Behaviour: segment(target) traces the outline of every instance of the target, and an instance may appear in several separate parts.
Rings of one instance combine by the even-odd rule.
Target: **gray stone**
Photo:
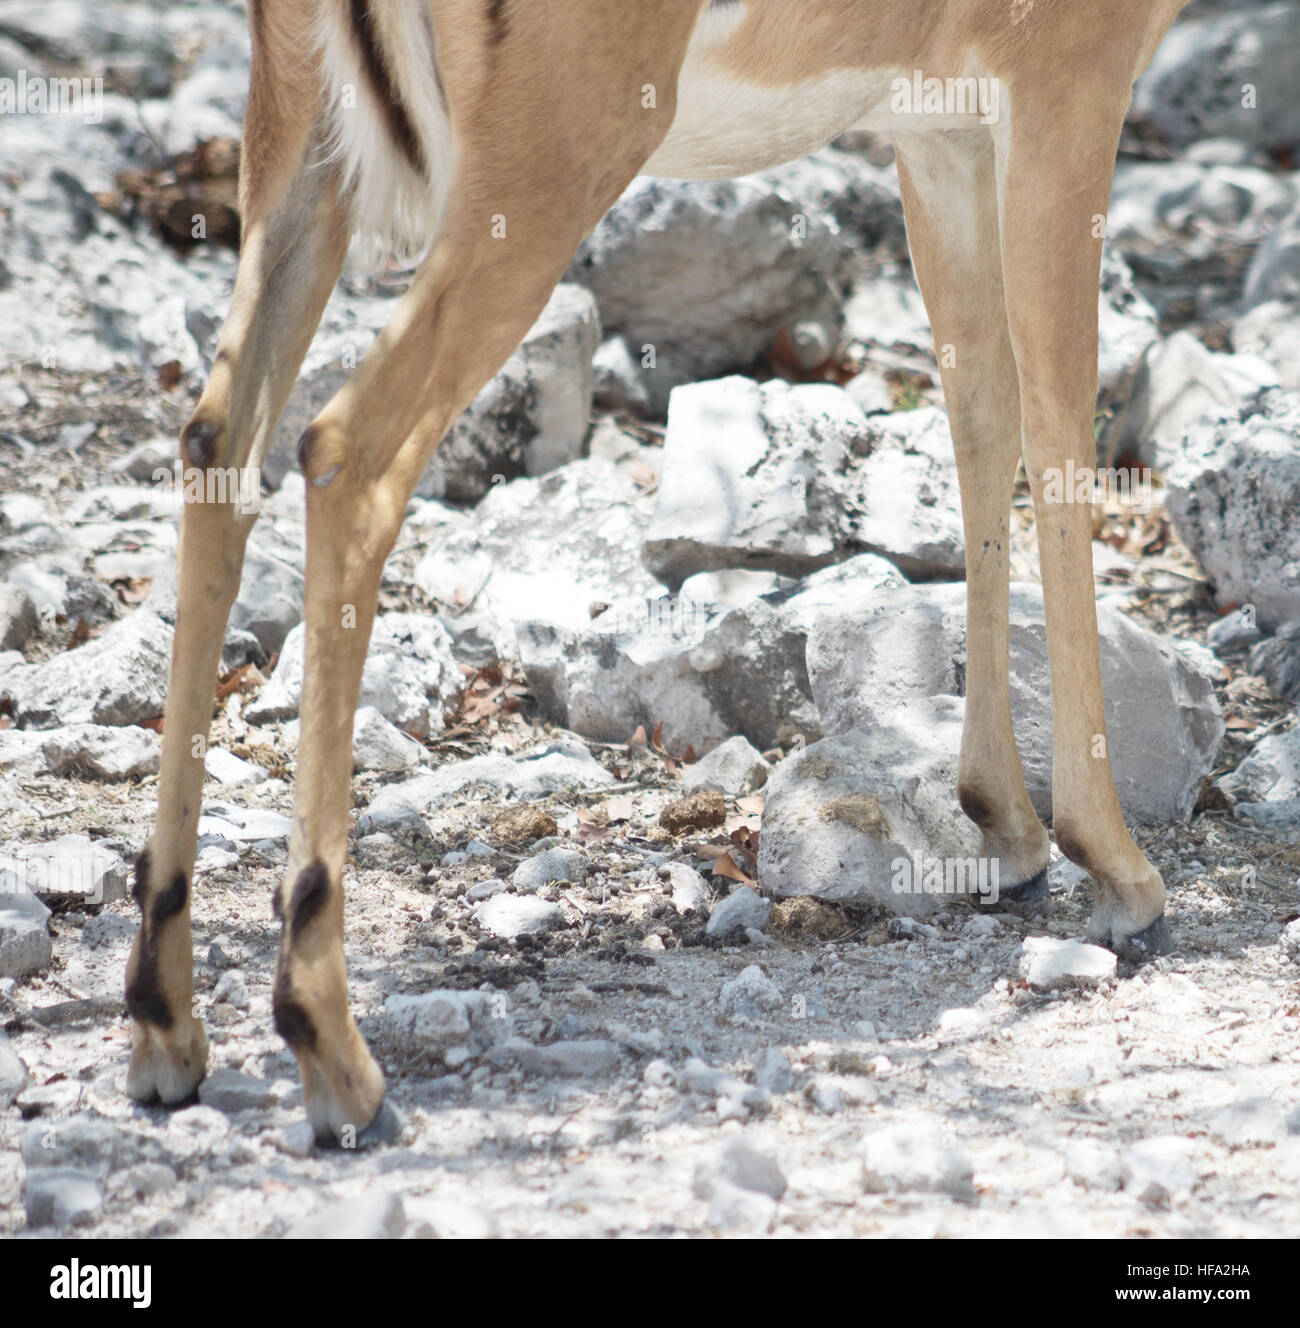
[[[577,629],[591,622],[593,610],[626,597],[657,598],[664,590],[641,562],[642,536],[653,499],[631,476],[607,458],[593,457],[574,461],[549,474],[497,484],[470,515],[455,514],[430,531],[428,551],[415,567],[414,582],[426,595],[446,606],[458,633],[484,639],[502,659],[514,654],[514,624],[534,617]]]
[[[528,750],[515,757],[493,753],[448,764],[433,773],[381,789],[359,821],[362,832],[397,829],[422,823],[422,817],[444,801],[480,784],[512,802],[535,800],[556,792],[597,788],[614,783],[613,776],[592,757],[587,747],[571,739],[557,739]]]
[[[85,175],[96,189],[111,187],[114,170],[126,164],[117,156],[102,172],[91,167],[90,157],[113,136],[90,131],[78,116],[6,116],[8,160],[14,165],[25,129],[32,134],[32,162],[29,177],[7,192],[5,213],[0,220],[0,251],[6,254],[6,281],[0,293],[0,323],[7,328],[6,351],[10,362],[39,361],[54,346],[62,372],[102,371],[117,367],[154,372],[164,364],[178,360],[185,371],[200,368],[199,352],[186,327],[186,300],[202,305],[233,276],[235,255],[215,245],[202,245],[184,262],[141,228],[139,233],[98,205],[90,191],[74,176]],[[108,92],[103,98],[105,122],[119,117],[137,127],[139,106]]]
[[[1259,624],[1267,629],[1300,617],[1300,529],[1293,517],[1300,504],[1300,457],[1294,443],[1300,432],[1300,397],[1273,390],[1233,413],[1221,415],[1190,428],[1183,443],[1183,455],[1167,475],[1166,505],[1179,534],[1213,584],[1218,604],[1251,603]]]
[[[755,1082],[758,1087],[772,1094],[780,1094],[790,1091],[793,1086],[793,1072],[788,1058],[783,1050],[778,1047],[769,1046],[760,1053],[754,1067]]]
[[[1149,1138],[1132,1145],[1120,1155],[1124,1190],[1149,1207],[1163,1207],[1188,1195],[1197,1182],[1196,1146],[1191,1139],[1172,1135]]]
[[[372,633],[361,683],[360,706],[373,708],[403,731],[421,737],[437,735],[445,726],[445,712],[462,689],[463,680],[452,654],[451,639],[439,621],[424,615],[397,613],[377,617]],[[256,700],[245,709],[245,715],[253,724],[284,719],[297,715],[302,689],[306,627],[299,625],[287,636],[276,669]]]
[[[520,862],[511,877],[511,884],[520,893],[535,893],[552,882],[559,881],[581,884],[585,881],[589,870],[588,860],[583,854],[572,849],[552,848]]]
[[[24,1130],[21,1145],[21,1156],[29,1169],[77,1167],[103,1175],[123,1164],[127,1157],[126,1139],[110,1120],[92,1115],[82,1114],[59,1120],[34,1119]]]
[[[26,890],[48,904],[65,903],[78,907],[116,902],[127,895],[129,872],[127,865],[117,853],[96,843],[85,835],[70,834],[42,843],[7,844],[0,854],[0,869],[12,872]]]
[[[775,1221],[777,1205],[768,1196],[719,1180],[712,1184],[709,1197],[709,1207],[706,1222],[710,1229],[725,1232],[767,1232]]]
[[[652,870],[647,876],[647,883],[669,889],[674,908],[681,915],[694,913],[701,917],[708,917],[713,901],[713,892],[701,873],[684,863],[666,863]]]
[[[364,1240],[401,1238],[406,1228],[407,1220],[402,1198],[395,1193],[373,1192],[333,1203],[311,1217],[298,1223],[285,1233],[285,1239],[306,1240],[335,1239]]]
[[[1185,430],[1205,417],[1240,407],[1260,391],[1280,385],[1276,371],[1258,355],[1212,353],[1192,333],[1180,330],[1165,340],[1152,343],[1140,363],[1129,400],[1105,431],[1104,444],[1110,457],[1128,454],[1164,473],[1178,459]]]
[[[1300,76],[1300,13],[1289,3],[1276,3],[1188,18],[1175,25],[1134,87],[1133,110],[1178,146],[1219,135],[1266,148],[1281,148],[1300,141],[1300,112],[1293,93]],[[1254,96],[1248,100],[1243,90],[1249,86]]]
[[[267,1109],[274,1104],[274,1094],[270,1083],[224,1066],[210,1074],[199,1086],[198,1094],[200,1102],[226,1114]]]
[[[1280,934],[1278,944],[1284,956],[1294,963],[1300,963],[1300,918],[1289,923]]]
[[[939,1116],[930,1116],[873,1130],[865,1138],[863,1153],[863,1183],[867,1193],[899,1193],[911,1191],[941,1193],[968,1200],[973,1199],[973,1164],[966,1150],[953,1140],[949,1129]]]
[[[768,347],[777,331],[810,319],[836,324],[838,296],[835,288],[850,251],[834,221],[809,204],[760,179],[692,181],[638,177],[578,250],[566,278],[590,287],[597,299],[606,333],[622,335],[638,359],[653,347],[655,363],[643,373],[654,411],[662,413],[674,386],[750,367]]]
[[[248,632],[255,637],[268,658],[283,648],[287,635],[301,622],[305,579],[303,567],[304,549],[301,535],[287,550],[273,539],[265,525],[250,538],[246,546],[240,589],[229,618],[230,629]]]
[[[355,713],[353,727],[353,752],[354,768],[359,770],[390,771],[410,769],[418,765],[425,755],[425,748],[392,724],[374,706],[361,706]]]
[[[719,1116],[725,1119],[739,1119],[754,1111],[764,1111],[769,1104],[769,1094],[761,1087],[751,1085],[709,1065],[695,1057],[689,1057],[676,1079],[680,1090],[699,1094],[714,1100]]]
[[[397,995],[389,997],[385,1005],[385,1019],[393,1032],[408,1049],[441,1056],[453,1047],[468,1047],[472,1054],[478,1054],[492,1043],[509,1036],[511,1027],[505,997],[477,991],[441,990],[412,996]]]
[[[708,936],[735,941],[749,928],[762,929],[766,924],[772,908],[771,900],[759,895],[747,885],[739,885],[732,893],[714,905],[710,914],[706,929]]]
[[[1097,606],[1103,687],[1107,703],[1107,742],[1117,789],[1126,815],[1140,821],[1186,820],[1195,802],[1202,778],[1212,770],[1224,730],[1212,680],[1182,653],[1104,604]],[[811,687],[825,731],[832,735],[893,725],[901,707],[915,697],[952,697],[965,691],[965,587],[951,584],[914,586],[880,592],[870,607],[822,614],[809,637],[807,660]],[[1041,586],[1015,583],[1011,588],[1010,667],[1013,724],[1031,800],[1041,817],[1051,817],[1051,691]]]
[[[1108,1192],[1119,1191],[1123,1182],[1123,1174],[1119,1154],[1112,1149],[1083,1143],[1071,1145],[1065,1157],[1066,1174],[1077,1184],[1085,1188]]]
[[[583,630],[544,621],[523,621],[517,635],[520,657],[535,697],[546,717],[588,737],[609,741],[625,740],[641,725],[650,733],[663,720],[663,740],[670,751],[681,754],[689,743],[703,753],[737,733],[761,749],[821,737],[821,727],[808,685],[805,659],[808,631],[822,607],[872,604],[883,586],[904,584],[896,568],[869,553],[817,572],[801,581],[778,584],[763,596],[746,598],[729,608],[697,601],[684,593],[675,599],[618,603]]]
[[[38,617],[35,604],[25,590],[17,586],[0,582],[0,650],[21,649],[37,629]]]
[[[6,686],[13,674],[0,677],[0,689],[8,690],[17,724],[29,728],[50,728],[73,724],[128,725],[160,717],[164,711],[165,685],[170,658],[172,630],[159,617],[141,609],[110,626],[100,637],[56,656],[15,680],[12,692]]]
[[[539,476],[579,457],[589,426],[593,387],[593,356],[600,341],[600,316],[591,293],[579,286],[562,284],[555,289],[543,313],[517,349],[454,425],[435,453],[416,490],[420,496],[472,503],[482,498],[496,483],[522,475]]]
[[[1120,254],[1110,245],[1104,245],[1102,255],[1099,295],[1099,409],[1112,411],[1120,408],[1130,395],[1138,368],[1149,348],[1159,337],[1159,318],[1150,302],[1137,290],[1131,269]]]
[[[1280,627],[1272,638],[1258,643],[1251,652],[1249,659],[1250,670],[1264,677],[1275,694],[1300,705],[1300,621],[1286,623]]]
[[[609,1040],[590,1039],[558,1042],[536,1046],[516,1041],[508,1044],[511,1054],[526,1074],[548,1077],[586,1078],[609,1073],[617,1066],[620,1054],[619,1044]]]
[[[236,1009],[247,1010],[250,1002],[246,976],[240,969],[230,969],[223,973],[212,992],[212,1004],[217,1005],[225,1003]]]
[[[261,782],[267,778],[267,773],[262,767],[238,757],[222,748],[212,747],[207,750],[205,757],[205,774],[224,788],[231,789],[251,786]]]
[[[782,1007],[783,999],[779,990],[757,965],[749,965],[736,977],[723,984],[719,996],[719,1008],[722,1014],[733,1017],[756,1018]]]
[[[288,838],[292,823],[289,817],[274,811],[255,808],[247,809],[220,803],[207,805],[199,819],[198,832],[201,844],[206,838],[209,842],[220,839],[232,845],[244,843],[256,844],[262,840],[278,841]]]
[[[1101,947],[1072,940],[1061,940],[1045,937],[1028,937],[1023,943],[1019,969],[1019,976],[1037,991],[1052,991],[1060,989],[1094,988],[1115,977],[1117,960],[1115,954]]]
[[[741,734],[722,743],[684,771],[682,785],[685,792],[689,793],[703,789],[712,789],[734,796],[739,796],[763,786],[771,767],[759,751]]]
[[[498,894],[481,903],[472,915],[479,926],[495,935],[509,940],[522,935],[540,935],[565,925],[564,914],[559,905],[529,896]]]
[[[747,378],[735,377],[678,388],[670,404],[661,479],[645,546],[646,565],[671,586],[695,573],[732,567],[765,567],[797,575],[832,561],[847,538],[844,494],[833,484],[855,454],[867,451],[869,430],[861,409],[843,389],[824,384],[792,386],[777,379],[761,385]]]
[[[785,194],[830,216],[837,224],[842,239],[854,249],[867,253],[886,252],[902,257],[907,249],[896,166],[878,166],[855,153],[829,147],[757,174],[756,179],[776,186]]]
[[[0,867],[0,977],[20,978],[44,971],[52,960],[52,941],[47,927],[51,911],[33,894],[29,893],[11,870]]]
[[[788,1187],[787,1180],[770,1144],[759,1142],[744,1135],[734,1135],[720,1143],[705,1146],[697,1150],[694,1169],[693,1192],[699,1199],[712,1200],[719,1186],[725,1185],[765,1196],[774,1201],[781,1200]]]
[[[1292,832],[1300,832],[1300,797],[1267,801],[1259,803],[1239,802],[1234,806],[1233,811],[1235,817],[1252,821],[1257,827],[1270,829],[1290,839]]]
[[[1211,1134],[1217,1141],[1230,1148],[1271,1147],[1285,1142],[1288,1135],[1287,1110],[1282,1103],[1266,1097],[1246,1097],[1231,1103],[1215,1112],[1210,1121]]]
[[[405,1201],[409,1226],[405,1236],[409,1238],[468,1240],[494,1239],[500,1234],[498,1221],[491,1212],[476,1205],[448,1199],[416,1198]]]
[[[40,752],[47,768],[53,773],[87,775],[107,780],[137,778],[157,773],[160,767],[161,741],[156,732],[133,725],[114,727],[96,724],[75,724],[43,731]]]
[[[1153,269],[1166,281],[1195,282],[1198,267],[1226,244],[1252,245],[1260,235],[1269,235],[1292,205],[1296,194],[1291,179],[1253,163],[1250,146],[1230,140],[1203,141],[1183,157],[1166,161],[1122,160],[1117,166],[1107,223],[1107,240],[1149,273]]]
[[[593,400],[597,409],[646,417],[653,413],[651,394],[642,369],[640,356],[634,352],[624,337],[616,336],[604,340],[593,358]]]
[[[1216,786],[1235,802],[1255,803],[1292,800],[1300,797],[1300,727],[1272,734],[1260,740],[1237,768],[1216,780]]]
[[[1256,644],[1263,637],[1260,629],[1247,613],[1239,610],[1225,614],[1206,631],[1207,641],[1211,649],[1220,654]]]
[[[962,703],[953,697],[911,699],[872,725],[817,742],[777,765],[767,783],[758,868],[762,887],[780,896],[813,895],[831,901],[870,902],[907,916],[928,916],[943,902],[943,894],[925,893],[911,866],[918,860],[975,864],[981,852],[979,833],[955,808],[955,786],[961,731]],[[975,886],[978,871],[966,885]]]
[[[1287,215],[1281,218],[1263,239],[1256,250],[1247,273],[1241,302],[1245,308],[1251,308],[1268,300],[1277,300],[1292,304],[1300,302],[1300,207],[1296,207]]]
[[[74,1168],[51,1167],[28,1170],[26,1182],[26,1213],[28,1228],[49,1226],[66,1227],[79,1227],[93,1224],[102,1214],[104,1198],[98,1179],[93,1173]]]
[[[0,1111],[5,1110],[27,1086],[30,1081],[25,1064],[13,1048],[6,1034],[0,1030]]]
[[[955,467],[945,418],[935,409],[868,417],[846,390],[826,384],[792,386],[778,380],[762,384],[736,377],[678,389],[670,406],[661,480],[645,546],[646,565],[672,587],[698,572],[734,568],[764,568],[799,575],[865,549],[885,555],[907,571],[928,574],[961,570],[964,556]]]

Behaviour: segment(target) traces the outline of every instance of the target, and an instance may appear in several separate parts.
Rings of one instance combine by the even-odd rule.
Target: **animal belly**
[[[643,174],[691,178],[730,177],[764,169],[813,152],[866,117],[888,92],[894,71],[840,70],[789,87],[773,88],[750,83],[712,65],[685,69],[679,83],[677,111],[668,135],[643,169]]]
[[[768,168],[817,150],[848,129],[915,131],[967,128],[994,122],[1002,110],[999,85],[967,53],[964,70],[949,57],[946,71],[920,51],[919,67],[893,66],[864,35],[862,67],[843,67],[844,48],[826,54],[826,67],[783,82],[771,76],[784,62],[757,58],[784,33],[792,37],[794,32],[780,27],[756,53],[752,46],[738,55],[737,40],[749,8],[744,2],[706,7],[697,25],[678,82],[676,112],[669,132],[641,173],[684,178],[728,177]],[[766,78],[747,77],[746,66],[766,68]]]

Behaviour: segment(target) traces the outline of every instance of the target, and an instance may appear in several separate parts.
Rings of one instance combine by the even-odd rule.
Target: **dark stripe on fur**
[[[169,886],[155,898],[150,913],[152,929],[158,929],[170,918],[184,909],[188,900],[188,884],[184,871],[177,871]]]
[[[323,907],[329,896],[329,877],[325,866],[319,861],[315,861],[301,871],[295,883],[289,900],[286,924],[289,930],[289,939],[291,944],[299,938],[305,928]]]
[[[134,880],[131,893],[136,904],[143,910],[148,888],[148,880],[151,864],[151,851],[146,847],[137,857],[134,872]]]
[[[505,41],[509,34],[511,17],[510,10],[512,0],[488,0],[489,41],[494,45],[498,45]]]
[[[129,974],[125,993],[128,1012],[137,1020],[167,1030],[173,1026],[174,1017],[161,986],[157,950],[158,933],[163,924],[183,910],[188,900],[188,881],[183,871],[178,871],[167,888],[155,896],[149,908],[150,851],[146,848],[137,859],[132,894],[142,913],[138,958],[133,975]]]
[[[277,1032],[292,1050],[315,1048],[317,1037],[316,1030],[310,1017],[302,1005],[296,1000],[291,981],[282,972],[275,980],[272,1003],[274,1023]]]
[[[351,0],[349,5],[352,27],[373,92],[387,118],[390,134],[410,163],[422,175],[428,174],[422,148],[405,108],[401,103],[381,51],[377,27],[371,15],[367,0]]]

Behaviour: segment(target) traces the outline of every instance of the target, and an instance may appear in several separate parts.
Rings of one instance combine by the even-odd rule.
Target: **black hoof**
[[[324,1149],[358,1152],[394,1143],[400,1138],[405,1128],[406,1120],[386,1098],[371,1122],[354,1138],[337,1139],[332,1136],[317,1139],[318,1146]]]
[[[1046,867],[1028,880],[999,889],[997,900],[991,902],[1004,902],[1012,904],[1021,904],[1037,902],[1049,896],[1048,870]]]
[[[1135,962],[1144,962],[1159,956],[1173,953],[1175,946],[1165,916],[1162,914],[1146,927],[1128,936],[1114,940],[1111,947],[1119,957]]]

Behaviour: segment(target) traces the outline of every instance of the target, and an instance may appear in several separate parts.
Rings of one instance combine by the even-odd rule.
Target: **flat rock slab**
[[[473,915],[475,921],[485,930],[504,939],[514,939],[522,935],[538,935],[563,927],[566,921],[560,905],[530,896],[496,894],[478,906]]]
[[[1073,940],[1063,940],[1041,937],[1031,937],[1024,940],[1019,968],[1020,976],[1036,990],[1045,991],[1073,988],[1093,988],[1115,977],[1117,961],[1115,953],[1101,947]]]

